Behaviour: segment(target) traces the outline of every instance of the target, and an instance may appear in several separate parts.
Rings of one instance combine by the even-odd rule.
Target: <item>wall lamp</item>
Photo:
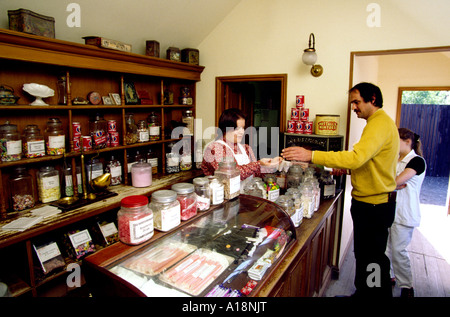
[[[323,71],[323,67],[320,65],[315,63],[317,59],[317,55],[315,49],[315,38],[313,33],[311,33],[309,37],[309,46],[306,50],[305,48],[302,58],[303,63],[307,65],[312,65],[311,72],[311,73],[314,77],[318,77],[322,75]]]

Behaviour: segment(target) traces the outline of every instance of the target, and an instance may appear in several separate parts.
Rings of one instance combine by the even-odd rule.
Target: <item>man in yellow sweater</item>
[[[351,214],[353,219],[354,249],[356,264],[355,285],[356,289],[355,296],[392,296],[392,291],[389,274],[390,264],[389,260],[385,253],[388,235],[388,229],[394,220],[395,210],[396,166],[399,154],[399,139],[398,130],[392,119],[381,109],[383,105],[382,95],[379,87],[369,83],[360,83],[349,90],[351,107],[358,117],[367,121],[359,142],[353,146],[353,150],[335,152],[311,151],[301,147],[292,147],[282,150],[282,156],[288,160],[296,160],[318,164],[337,169],[349,170],[351,174],[352,194]]]

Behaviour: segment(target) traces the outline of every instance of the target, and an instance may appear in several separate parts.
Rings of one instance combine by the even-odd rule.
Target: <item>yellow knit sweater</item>
[[[367,123],[363,131],[359,142],[353,146],[353,150],[349,151],[330,152],[316,151],[312,152],[312,162],[318,164],[334,168],[351,169],[352,197],[359,201],[374,204],[384,203],[388,201],[388,197],[387,193],[394,191],[396,187],[395,177],[396,175],[396,167],[399,154],[399,139],[398,130],[394,122],[382,109],[379,109],[367,119]]]

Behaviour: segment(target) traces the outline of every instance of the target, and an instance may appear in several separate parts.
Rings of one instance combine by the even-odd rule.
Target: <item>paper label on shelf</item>
[[[27,142],[28,152],[29,155],[45,155],[45,144],[44,140],[39,140],[41,141],[31,141]]]
[[[21,140],[17,140],[19,141],[7,141],[6,143],[7,155],[16,155],[22,153],[22,144]]]
[[[167,231],[175,227],[180,224],[180,206],[176,206],[171,208],[165,209],[161,211],[161,230],[163,231]]]
[[[118,232],[116,225],[115,226],[114,222],[113,222],[100,226],[100,231],[101,229],[102,234],[104,237],[105,238],[114,234]]]
[[[65,136],[63,135],[59,135],[61,136],[49,136],[48,139],[48,143],[49,143],[48,147],[51,148],[64,148],[65,146]]]
[[[56,242],[54,242],[47,245],[40,247],[36,248],[37,255],[39,259],[42,263],[47,261],[55,257],[60,255],[61,253]]]
[[[70,235],[69,234],[69,238],[71,242],[74,249],[78,249],[76,248],[81,245],[89,242],[92,240],[89,233],[87,229],[84,230]]]

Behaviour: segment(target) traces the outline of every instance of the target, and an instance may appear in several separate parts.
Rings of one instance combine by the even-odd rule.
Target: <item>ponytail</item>
[[[417,134],[406,128],[399,128],[398,131],[399,131],[399,135],[402,140],[406,140],[410,139],[411,141],[412,148],[416,153],[418,155],[423,157],[422,147],[422,143],[420,139],[420,135]]]

